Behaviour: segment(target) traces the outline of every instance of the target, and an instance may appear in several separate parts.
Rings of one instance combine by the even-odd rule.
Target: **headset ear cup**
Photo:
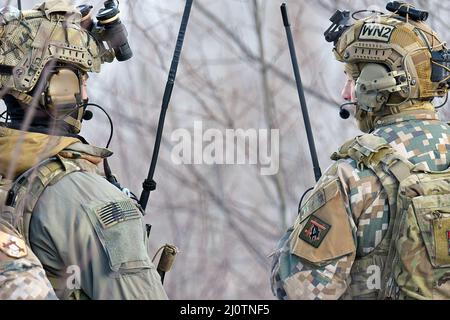
[[[80,81],[78,76],[75,72],[70,69],[61,68],[58,72],[52,75],[48,83],[48,87],[46,93],[51,101],[47,101],[47,104],[51,105],[51,107],[55,108],[59,105],[70,105],[68,104],[76,105],[81,99],[81,86]]]

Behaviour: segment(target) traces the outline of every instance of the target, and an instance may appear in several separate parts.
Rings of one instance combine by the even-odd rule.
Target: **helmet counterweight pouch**
[[[446,81],[450,86],[450,51],[446,50],[440,50],[442,51],[432,52],[432,67],[431,82],[439,82]]]

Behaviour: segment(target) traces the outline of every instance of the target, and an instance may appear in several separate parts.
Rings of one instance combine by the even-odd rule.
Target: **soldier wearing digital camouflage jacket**
[[[44,269],[39,261],[26,244],[23,238],[10,226],[4,222],[0,222],[0,300],[55,300],[56,296],[52,287],[46,276]]]
[[[294,224],[280,241],[273,257],[271,283],[274,294],[281,299],[450,299],[450,284],[448,274],[450,263],[450,213],[449,180],[447,171],[450,165],[450,126],[440,120],[431,101],[447,94],[449,69],[433,59],[446,53],[446,48],[434,31],[419,18],[404,13],[415,9],[407,4],[400,4],[393,13],[378,14],[350,23],[344,20],[335,40],[334,53],[339,61],[344,62],[348,79],[342,97],[355,103],[355,117],[359,127],[365,134],[347,142],[331,158],[337,161],[328,168],[304,203]]]

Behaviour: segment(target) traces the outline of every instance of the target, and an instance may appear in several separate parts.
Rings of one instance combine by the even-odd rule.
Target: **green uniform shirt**
[[[141,213],[127,196],[101,176],[93,172],[81,171],[68,174],[59,181],[45,189],[34,209],[30,225],[30,242],[33,250],[43,265],[58,297],[62,299],[167,299],[160,277],[148,255],[145,227]]]

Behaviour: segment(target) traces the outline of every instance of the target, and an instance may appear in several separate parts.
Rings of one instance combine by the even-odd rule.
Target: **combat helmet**
[[[91,35],[88,31],[81,27],[82,15],[68,0],[50,0],[38,5],[31,10],[21,11],[14,7],[8,6],[0,10],[0,87],[1,95],[7,106],[10,119],[20,122],[29,106],[35,106],[45,119],[58,120],[67,126],[70,133],[76,133],[80,131],[83,112],[81,94],[83,78],[86,78],[88,72],[100,72],[101,64],[106,61],[112,61],[105,47]]]
[[[446,43],[442,41],[431,27],[425,23],[429,13],[417,9],[408,3],[394,1],[387,4],[388,13],[375,12],[364,18],[359,19],[352,15],[354,20],[352,24],[349,11],[337,11],[330,20],[334,23],[325,33],[326,40],[334,43],[333,51],[338,61],[345,63],[345,72],[356,81],[357,110],[355,115],[362,130],[368,132],[373,128],[373,120],[378,116],[393,114],[408,109],[433,106],[429,103],[434,97],[442,97],[447,95],[450,83],[450,55],[447,50]]]

